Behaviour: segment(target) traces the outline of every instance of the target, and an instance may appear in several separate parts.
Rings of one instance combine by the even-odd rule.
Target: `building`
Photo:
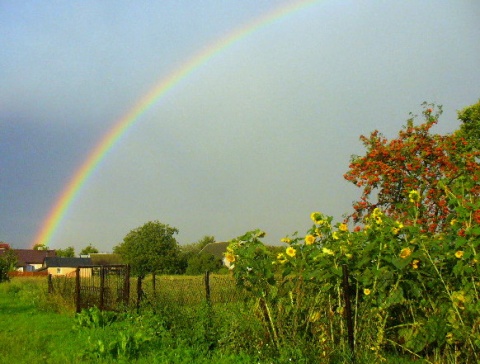
[[[13,249],[17,256],[17,261],[16,270],[20,272],[32,272],[42,268],[43,264],[45,258],[50,257],[55,257],[56,255],[55,250],[44,250],[22,249]]]
[[[53,276],[60,276],[71,275],[75,272],[78,267],[85,266],[89,266],[93,265],[91,258],[81,258],[59,257],[45,257],[43,264],[43,269],[47,269],[49,274]],[[93,268],[81,268],[82,272],[82,277],[90,276]]]

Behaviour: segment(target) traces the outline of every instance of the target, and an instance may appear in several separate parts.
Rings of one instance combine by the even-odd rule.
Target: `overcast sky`
[[[193,72],[151,107],[109,152],[77,196],[48,245],[52,248],[75,247],[77,251],[91,243],[107,253],[131,230],[155,219],[179,229],[178,241],[185,245],[212,234],[218,241],[228,240],[258,227],[268,232],[264,242],[276,245],[281,237],[297,231],[302,235],[310,226],[309,213],[317,210],[340,219],[361,192],[343,179],[351,155],[364,151],[358,137],[377,129],[392,138],[409,117],[409,112],[420,113],[423,100],[443,105],[445,111],[435,132],[446,133],[458,128],[456,112],[480,99],[480,1],[321,1],[257,30],[221,52]],[[69,180],[101,139],[148,91],[177,68],[222,37],[289,2],[281,1],[105,1],[0,1],[0,239],[18,248],[29,247]]]

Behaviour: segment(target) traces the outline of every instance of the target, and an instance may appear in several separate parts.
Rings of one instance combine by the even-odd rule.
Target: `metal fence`
[[[49,293],[59,295],[66,301],[73,302],[76,312],[95,306],[102,310],[121,310],[129,307],[138,309],[151,305],[173,304],[183,306],[194,306],[206,301],[212,304],[222,304],[243,301],[248,293],[236,286],[234,278],[230,275],[220,275],[207,273],[197,276],[178,276],[150,275],[146,277],[130,278],[129,266],[123,265],[97,266],[79,267],[73,272],[67,276],[53,276],[49,275],[48,280]]]
[[[132,285],[133,294],[138,309],[143,304],[154,304],[171,303],[184,306],[192,305],[197,305],[205,301],[214,304],[237,302],[245,298],[247,292],[236,286],[234,278],[230,275],[212,274],[206,271],[205,275],[193,276],[151,276],[144,278],[137,278],[136,284]]]
[[[120,310],[129,305],[130,289],[130,271],[128,265],[97,265],[95,266],[81,266],[76,268],[76,270],[67,276],[56,277],[48,276],[48,281],[49,293],[61,295],[64,299],[72,299],[75,304],[76,312],[80,312],[84,308],[89,308],[95,306],[102,310]]]

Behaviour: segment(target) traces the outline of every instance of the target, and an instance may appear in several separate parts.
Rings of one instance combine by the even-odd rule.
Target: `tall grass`
[[[71,300],[59,294],[48,294],[46,279],[15,279],[0,286],[0,340],[7,345],[0,345],[0,362],[26,363],[40,360],[46,363],[112,363],[117,362],[154,363],[347,363],[353,360],[348,348],[341,307],[333,297],[327,299],[312,285],[292,287],[290,282],[278,286],[293,292],[287,300],[283,299],[267,302],[280,346],[273,345],[271,328],[265,318],[265,306],[244,293],[234,294],[236,288],[228,277],[221,281],[226,285],[211,292],[213,297],[223,291],[231,299],[206,301],[203,292],[203,277],[161,277],[156,286],[155,300],[143,301],[139,315],[133,308],[120,313],[102,312],[93,308],[76,315]],[[377,333],[372,330],[371,317],[358,317],[357,330],[367,337],[374,337]],[[374,363],[374,355],[368,347],[361,347],[357,352],[356,363]],[[390,362],[408,363],[410,358],[398,356],[386,355]],[[153,295],[151,282],[145,281],[144,288]],[[198,297],[189,293],[199,289]]]

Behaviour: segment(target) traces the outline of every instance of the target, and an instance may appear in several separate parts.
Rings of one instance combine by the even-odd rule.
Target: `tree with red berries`
[[[460,183],[465,186],[464,195],[478,196],[480,192],[479,183],[480,174],[478,133],[480,121],[475,118],[480,107],[480,103],[472,106],[474,110],[466,109],[459,113],[459,117],[464,123],[457,132],[445,135],[436,134],[431,132],[432,127],[437,123],[442,111],[441,105],[422,103],[424,109],[421,116],[424,120],[420,125],[415,125],[416,116],[411,116],[395,138],[390,140],[376,130],[367,137],[362,135],[360,139],[365,146],[366,152],[364,156],[352,156],[349,170],[343,177],[362,189],[361,199],[353,204],[354,212],[350,217],[356,222],[360,222],[376,208],[380,208],[388,215],[408,223],[406,204],[410,202],[409,195],[411,191],[416,191],[415,195],[419,213],[415,222],[422,225],[425,231],[436,232],[443,230],[451,210],[448,193],[449,187]],[[473,115],[474,119],[468,117]]]

